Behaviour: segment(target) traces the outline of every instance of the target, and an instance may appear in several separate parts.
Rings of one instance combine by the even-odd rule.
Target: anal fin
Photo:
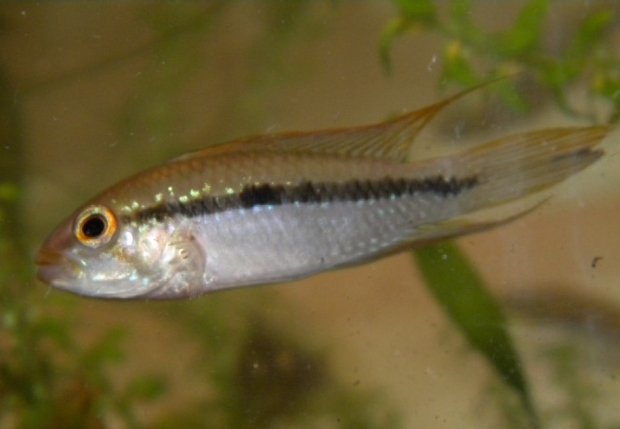
[[[417,228],[408,242],[408,247],[416,248],[434,244],[438,242],[491,229],[508,224],[526,216],[538,208],[548,200],[548,197],[528,208],[508,217],[502,217],[498,219],[484,220],[475,220],[459,218],[433,224],[425,225]]]

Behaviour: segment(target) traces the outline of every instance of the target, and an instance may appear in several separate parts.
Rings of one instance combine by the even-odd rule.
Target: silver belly
[[[336,202],[320,204],[291,204],[279,206],[258,206],[252,209],[228,211],[208,216],[200,220],[196,235],[204,249],[206,257],[205,278],[207,290],[216,290],[228,287],[279,282],[306,276],[341,266],[359,263],[377,257],[408,240],[414,240],[416,226],[442,220],[459,214],[461,197],[425,196],[353,202]]]

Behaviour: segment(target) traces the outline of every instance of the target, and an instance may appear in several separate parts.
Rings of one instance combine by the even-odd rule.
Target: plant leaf
[[[408,20],[398,17],[390,21],[382,30],[379,41],[379,54],[384,68],[388,73],[391,72],[391,65],[390,50],[395,39],[400,36],[406,31],[408,30],[411,24]]]
[[[582,21],[578,28],[575,36],[568,49],[568,53],[570,57],[576,57],[580,58],[587,55],[592,52],[595,47],[601,42],[610,26],[613,22],[614,14],[613,10],[602,10],[591,14]]]
[[[544,26],[543,25],[547,15],[548,5],[548,0],[530,0],[521,10],[513,28],[505,35],[504,55],[511,57],[529,53],[537,48],[542,38]]]
[[[431,23],[435,21],[437,12],[432,0],[395,0],[401,14],[410,20],[419,23]]]
[[[134,400],[136,399],[148,401],[153,401],[162,397],[167,391],[168,387],[165,380],[158,376],[154,375],[147,375],[138,377],[130,381],[130,382],[126,389],[126,400]]]
[[[425,30],[435,25],[437,20],[437,13],[436,8],[432,0],[393,0],[399,11],[399,16],[391,20],[383,29],[380,36],[379,45],[379,54],[383,64],[384,69],[389,73],[391,69],[390,50],[395,39],[407,31],[414,30]]]
[[[488,291],[482,278],[456,244],[449,242],[414,250],[414,259],[428,287],[448,315],[466,337],[470,344],[485,357],[504,381],[517,392],[529,414],[534,427],[539,426],[535,411],[518,357],[506,328],[506,322],[500,307]]]
[[[477,85],[480,83],[469,60],[463,51],[463,47],[460,42],[454,41],[446,45],[445,49],[444,62],[441,78],[442,82],[451,82],[456,83],[465,87],[472,87]]]
[[[523,96],[517,87],[514,81],[509,79],[501,79],[494,87],[503,103],[507,106],[518,112],[527,112],[531,107],[527,100]]]

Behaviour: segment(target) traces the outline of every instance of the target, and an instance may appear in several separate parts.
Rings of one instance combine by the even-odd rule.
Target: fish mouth
[[[39,267],[37,274],[37,278],[44,283],[49,285],[58,287],[62,277],[64,275],[65,271],[62,266],[49,265]]]
[[[130,299],[137,298],[143,295],[144,291],[136,287],[136,284],[127,284],[121,281],[117,282],[112,281],[106,282],[91,281],[83,274],[80,263],[69,256],[53,250],[46,248],[40,251],[34,259],[38,267],[36,276],[42,282],[60,290],[68,292],[82,296],[113,300],[118,299]]]
[[[68,259],[61,254],[57,252],[49,250],[41,250],[37,255],[34,262],[38,265],[37,278],[44,283],[57,287],[62,287],[70,282],[70,280],[76,278],[77,267],[74,261]]]
[[[35,263],[41,267],[49,266],[54,265],[60,265],[65,261],[63,256],[59,253],[54,251],[46,250],[41,250],[37,255],[35,259]]]

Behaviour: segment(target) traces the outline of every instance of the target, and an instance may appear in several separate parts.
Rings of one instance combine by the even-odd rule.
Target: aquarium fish
[[[46,240],[37,257],[39,279],[55,287],[78,294],[100,298],[165,299],[191,297],[222,289],[288,281],[329,270],[370,261],[398,250],[485,229],[507,222],[507,218],[484,222],[465,221],[462,216],[522,198],[549,187],[584,169],[604,154],[595,147],[610,130],[605,127],[553,128],[509,136],[455,155],[415,161],[407,159],[408,149],[423,126],[442,108],[461,95],[377,125],[304,133],[290,133],[255,137],[215,146],[177,158],[116,184],[75,211]]]

